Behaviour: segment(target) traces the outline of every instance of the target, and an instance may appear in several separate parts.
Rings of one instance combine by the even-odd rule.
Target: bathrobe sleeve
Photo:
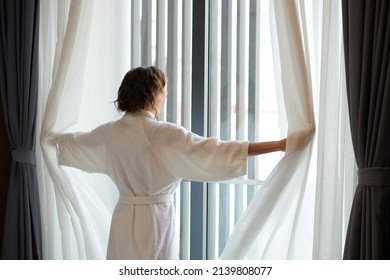
[[[108,124],[100,126],[89,132],[83,132],[67,133],[59,135],[56,138],[57,151],[58,163],[61,165],[73,167],[92,173],[106,173],[107,166],[105,141],[108,134]]]
[[[161,125],[163,128],[158,129],[159,131],[156,135],[157,139],[153,139],[152,144],[157,152],[161,157],[167,168],[173,176],[184,179],[199,181],[214,181],[225,180],[245,175],[247,173],[248,141],[222,141],[217,138],[205,138],[188,131],[182,127],[171,123],[166,123]]]

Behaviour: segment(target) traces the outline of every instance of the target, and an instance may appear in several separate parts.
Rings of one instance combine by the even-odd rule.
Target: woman
[[[173,195],[182,179],[202,181],[218,181],[245,175],[247,171],[247,157],[286,149],[286,139],[270,142],[222,141],[216,138],[205,138],[190,132],[178,125],[156,120],[166,98],[166,76],[159,68],[151,66],[134,68],[125,75],[118,91],[117,108],[125,113],[121,119],[104,124],[87,133],[70,133],[57,136],[56,140],[59,164],[78,168],[88,172],[97,172],[106,174],[111,177],[119,189],[120,197],[113,214],[107,253],[107,259],[177,259],[178,253],[175,232],[175,211],[173,201]]]

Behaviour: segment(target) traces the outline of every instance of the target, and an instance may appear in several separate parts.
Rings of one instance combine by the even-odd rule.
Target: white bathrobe
[[[175,233],[175,211],[173,201],[173,195],[182,179],[201,181],[214,181],[232,178],[244,175],[247,171],[248,141],[222,141],[215,138],[204,138],[190,132],[175,124],[155,120],[151,113],[144,111],[137,114],[126,114],[121,119],[101,125],[91,132],[63,134],[57,137],[57,144],[58,160],[60,164],[78,168],[88,172],[95,172],[107,174],[114,181],[120,192],[120,197],[113,214],[107,253],[107,259],[177,259],[178,251]]]

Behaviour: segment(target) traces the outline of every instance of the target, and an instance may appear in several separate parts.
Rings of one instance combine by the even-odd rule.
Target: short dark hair
[[[119,111],[131,113],[136,113],[150,105],[154,108],[154,100],[158,93],[162,92],[166,84],[167,80],[165,73],[157,67],[153,66],[145,67],[141,66],[130,70],[125,74],[118,91],[118,97],[115,103]]]

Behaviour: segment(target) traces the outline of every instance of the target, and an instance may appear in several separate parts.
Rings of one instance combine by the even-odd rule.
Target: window
[[[341,4],[305,0],[293,2],[250,0],[215,0],[211,1],[169,0],[145,0],[119,1],[114,4],[103,1],[77,1],[72,4],[46,0],[41,2],[41,24],[40,49],[45,55],[42,61],[39,119],[43,119],[42,131],[46,133],[57,129],[88,130],[103,122],[120,116],[112,105],[116,95],[112,89],[117,87],[123,74],[131,67],[154,64],[165,70],[169,77],[169,95],[161,119],[178,123],[198,134],[228,139],[271,140],[285,134],[284,104],[278,108],[276,96],[282,94],[280,77],[274,74],[273,64],[277,73],[281,72],[279,55],[273,55],[271,45],[280,50],[279,40],[296,43],[304,41],[305,63],[310,60],[312,92],[298,90],[313,98],[318,140],[314,138],[312,158],[304,158],[311,170],[301,169],[308,176],[297,191],[295,183],[288,185],[300,203],[287,210],[284,203],[274,204],[285,214],[300,219],[297,223],[293,221],[294,234],[278,239],[271,235],[279,258],[341,258],[343,238],[356,180],[356,168],[350,139],[346,96],[342,45]],[[111,184],[99,176],[83,174],[59,168],[52,153],[47,149],[44,157],[38,156],[39,177],[43,204],[43,220],[51,227],[44,227],[45,258],[104,258],[110,213],[116,202],[116,192],[111,190]],[[180,234],[180,258],[185,259],[218,258],[237,220],[259,188],[262,195],[262,183],[281,156],[277,153],[249,159],[249,172],[245,178],[211,184],[195,182],[183,182],[176,195],[177,213],[177,230]],[[300,24],[303,37],[290,37],[288,32],[270,34],[270,25],[288,26],[287,22]],[[287,63],[286,73],[293,78],[287,82],[308,78],[307,72],[301,70],[302,63]],[[297,253],[283,250],[280,240],[293,243]],[[276,226],[271,230],[265,229],[266,238],[277,230]],[[284,48],[284,59],[295,58],[288,55],[289,48]],[[47,118],[45,106],[55,108]],[[312,105],[293,109],[296,114]],[[266,196],[271,206],[277,200]],[[272,2],[278,6],[273,17]],[[298,18],[290,21],[296,10]],[[96,204],[89,203],[92,198],[96,198]],[[274,214],[272,222],[280,221]],[[56,71],[61,61],[61,71]],[[99,114],[89,114],[92,109]],[[263,234],[257,234],[264,241]],[[294,101],[295,95],[288,96]]]

